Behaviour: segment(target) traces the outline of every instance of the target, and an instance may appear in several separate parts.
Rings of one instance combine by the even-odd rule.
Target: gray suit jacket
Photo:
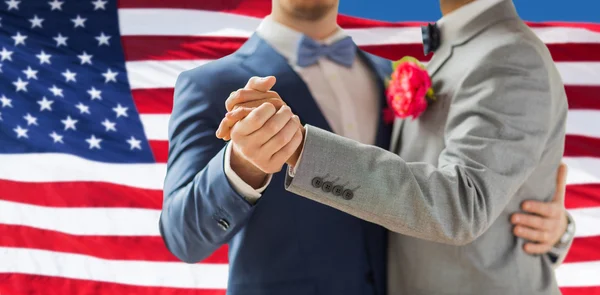
[[[419,119],[395,122],[392,152],[356,142],[311,126],[307,126],[304,151],[294,176],[286,179],[287,190],[385,227],[391,230],[389,250],[389,294],[492,294],[505,295],[528,294],[560,294],[548,255],[532,256],[521,250],[525,241],[512,236],[509,214],[519,211],[522,200],[536,198],[550,200],[554,192],[557,168],[563,156],[567,103],[562,81],[547,48],[519,18],[511,0],[500,2],[462,26],[445,25],[442,29],[442,44],[427,67],[432,76],[437,99]]]

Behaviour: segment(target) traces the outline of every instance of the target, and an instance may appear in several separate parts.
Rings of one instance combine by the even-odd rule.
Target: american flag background
[[[176,77],[181,72],[230,54],[240,47],[270,10],[271,0],[18,0],[3,0],[0,4],[0,295],[33,294],[224,294],[227,281],[227,246],[223,247],[203,262],[191,265],[179,262],[165,247],[159,235],[158,224],[168,149],[167,128]],[[564,295],[600,294],[600,25],[581,23],[529,23],[549,47],[565,83],[570,106],[565,157],[569,169],[566,205],[577,224],[576,238],[565,262],[556,272]],[[339,23],[363,49],[392,60],[410,54],[426,62],[430,57],[423,56],[419,23],[396,23],[340,15]]]

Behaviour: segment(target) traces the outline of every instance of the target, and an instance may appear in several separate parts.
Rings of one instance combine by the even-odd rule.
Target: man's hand
[[[248,82],[244,89],[241,89],[232,93],[226,102],[226,109],[229,111],[222,121],[216,133],[217,137],[226,140],[232,139],[231,133],[233,126],[248,115],[258,107],[267,103],[273,105],[276,111],[280,111],[283,106],[287,106],[276,92],[270,90],[276,81],[274,76],[262,78],[256,77],[252,77]],[[286,161],[287,164],[295,166],[300,154],[302,150],[302,145],[301,143]],[[296,121],[303,137],[304,129],[301,125],[299,118],[296,115],[291,118]]]
[[[549,203],[538,201],[527,201],[522,204],[523,210],[529,213],[515,213],[511,218],[511,222],[515,225],[514,234],[531,242],[525,244],[524,249],[528,254],[542,254],[550,251],[555,244],[559,242],[561,236],[565,233],[568,223],[567,213],[564,204],[567,168],[566,164],[562,163],[558,170],[557,183],[556,191],[553,200]]]
[[[242,159],[250,163],[265,173],[275,173],[280,171],[285,163],[295,152],[302,141],[302,135],[301,128],[296,117],[288,106],[283,106],[277,111],[275,107],[269,103],[265,103],[250,111],[248,110],[239,112],[249,112],[247,116],[234,125],[231,131],[232,149],[231,163]]]
[[[277,110],[285,104],[277,92],[271,91],[271,88],[276,84],[276,78],[272,75],[267,77],[254,77],[250,78],[245,87],[232,93],[226,101],[226,108],[228,112],[233,110],[237,107],[257,107],[265,102],[269,102],[273,104]]]
[[[276,81],[275,77],[271,76],[262,78],[256,77],[252,77],[244,88],[236,91],[232,92],[226,102],[226,108],[228,112],[226,116],[221,123],[216,133],[216,137],[226,140],[230,140],[230,135],[231,129],[235,123],[243,118],[250,112],[246,112],[265,103],[271,103],[278,110],[285,104],[277,92],[271,91],[270,90],[274,85]],[[238,110],[238,108],[246,108],[246,110],[232,116],[232,112]]]

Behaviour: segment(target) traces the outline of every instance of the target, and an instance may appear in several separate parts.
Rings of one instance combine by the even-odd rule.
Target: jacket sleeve
[[[167,173],[164,185],[164,201],[159,223],[161,235],[168,249],[181,260],[188,263],[195,263],[205,258],[232,238],[244,226],[254,208],[239,194],[233,189],[224,172],[224,156],[226,144],[214,135],[224,114],[224,100],[231,90],[223,89],[218,83],[202,82],[210,79],[206,76],[202,76],[189,71],[183,73],[178,77],[175,88],[173,109],[169,124],[169,152]]]
[[[455,245],[464,245],[473,241],[490,227],[540,162],[552,127],[551,108],[553,104],[549,84],[549,76],[542,60],[533,47],[520,46],[517,52],[501,48],[484,58],[484,62],[466,74],[454,97],[445,127],[445,148],[440,154],[437,165],[420,162],[407,162],[398,155],[377,147],[361,144],[315,127],[307,126],[304,150],[293,177],[287,175],[286,186],[289,191],[333,207],[365,220],[381,225],[395,232],[437,242]],[[558,163],[546,163],[548,173],[558,168]],[[556,175],[552,174],[546,178],[553,181]],[[555,138],[560,141],[559,133]]]
[[[567,213],[568,221],[572,227],[571,237],[567,244],[562,248],[555,248],[550,251],[547,255],[548,255],[553,264],[553,268],[555,269],[561,266],[563,262],[568,254],[574,240],[574,234],[576,231],[576,224],[573,218],[570,213]]]

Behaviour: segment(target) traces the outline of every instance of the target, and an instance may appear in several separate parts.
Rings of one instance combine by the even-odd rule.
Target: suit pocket
[[[286,282],[256,285],[254,284],[238,284],[230,286],[227,291],[227,295],[314,295],[318,294],[317,291],[316,283],[312,281],[307,280],[305,281]]]

